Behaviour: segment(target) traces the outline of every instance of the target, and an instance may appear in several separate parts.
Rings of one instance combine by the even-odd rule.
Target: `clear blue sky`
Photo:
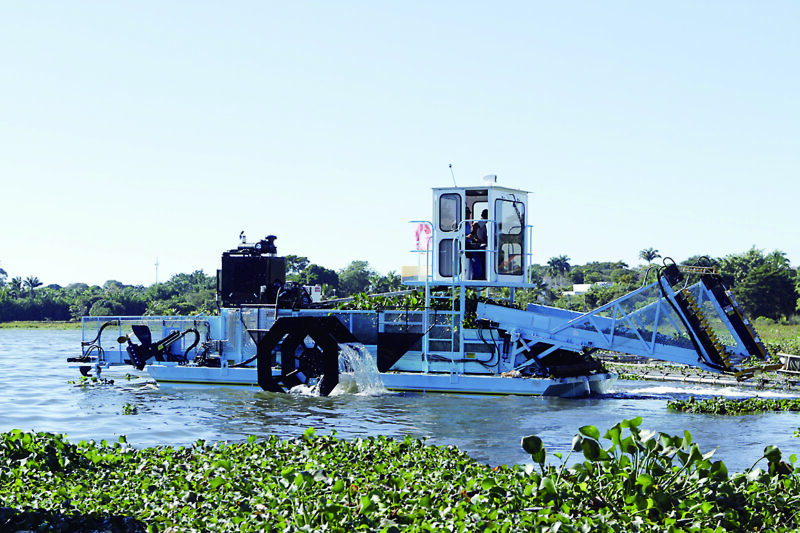
[[[497,174],[501,185],[530,190],[537,263],[565,253],[575,265],[592,260],[621,260],[638,265],[638,251],[651,246],[679,260],[695,254],[726,255],[753,247],[784,250],[794,266],[800,262],[797,213],[800,200],[800,4],[793,2],[494,2],[88,2],[16,2],[0,0],[0,195],[0,266],[11,276],[37,276],[43,283],[153,283],[157,257],[160,279],[199,268],[213,274],[222,251],[233,246],[242,228],[253,238],[275,233],[280,254],[306,255],[314,262],[337,270],[355,259],[367,260],[382,273],[413,262],[411,219],[430,219],[431,187],[451,185],[450,162],[460,186],[478,184],[484,174]]]

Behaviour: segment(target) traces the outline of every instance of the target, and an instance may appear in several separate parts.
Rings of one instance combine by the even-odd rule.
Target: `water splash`
[[[344,343],[339,345],[339,383],[331,395],[354,394],[369,396],[375,396],[389,394],[381,379],[374,356],[361,343]]]
[[[319,383],[317,382],[310,385],[303,384],[297,385],[288,390],[289,394],[297,396],[314,397],[320,396],[319,389]]]
[[[633,396],[641,396],[650,398],[684,396],[712,397],[717,396],[736,398],[758,397],[767,398],[792,398],[797,397],[797,391],[770,390],[730,386],[715,386],[699,384],[654,384],[640,386],[616,387],[610,391],[612,395],[624,397]]]

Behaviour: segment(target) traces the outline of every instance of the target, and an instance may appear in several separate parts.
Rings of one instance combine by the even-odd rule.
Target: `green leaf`
[[[692,437],[691,433],[687,430],[684,430],[684,436],[681,447],[686,447],[692,444]]]
[[[770,445],[764,448],[764,457],[771,463],[775,463],[781,461],[781,452],[778,447],[773,445]]]
[[[700,450],[698,445],[696,443],[691,445],[690,449],[690,453],[687,461],[691,464],[701,459],[703,455]]]
[[[604,438],[611,440],[611,441],[614,446],[620,446],[621,428],[619,422],[611,428],[606,431]]]
[[[546,456],[545,448],[544,450],[542,439],[534,435],[530,435],[522,438],[521,445],[526,452],[531,454],[533,461],[540,465],[544,464]]]
[[[212,490],[216,490],[217,488],[225,483],[225,480],[221,477],[217,476],[209,482],[209,486],[210,486]]]
[[[361,504],[361,514],[368,514],[375,510],[376,506],[375,504],[369,496],[362,496],[360,500]]]
[[[537,436],[533,435],[529,435],[521,439],[521,445],[524,450],[528,453],[532,455],[543,449],[543,443],[542,439]]]
[[[642,487],[643,490],[645,491],[650,487],[654,485],[655,483],[654,479],[648,474],[642,474],[637,477],[635,484]]]
[[[298,487],[302,487],[308,484],[313,483],[313,477],[307,472],[300,472],[294,477],[293,484]]]
[[[224,469],[225,470],[230,470],[232,466],[230,462],[230,461],[223,459],[220,460],[213,463],[213,466]]]
[[[590,461],[598,461],[601,457],[601,449],[597,441],[590,439],[583,439],[581,444],[581,448],[585,457]]]
[[[539,490],[543,491],[547,494],[556,494],[556,489],[554,481],[551,476],[546,476],[542,478],[540,483]]]
[[[621,424],[621,428],[634,428],[640,426],[643,420],[641,416],[637,416],[636,418],[622,420]]]
[[[724,480],[728,478],[728,471],[726,465],[721,461],[715,461],[711,466],[709,471],[712,476],[716,479],[720,480]]]
[[[586,425],[579,428],[580,433],[597,441],[599,441],[600,437],[600,433],[596,426],[590,425]]]
[[[344,490],[345,486],[345,484],[343,480],[339,479],[338,480],[337,479],[333,485],[332,484],[331,491],[334,493],[340,493]]]
[[[637,453],[638,449],[632,437],[629,436],[621,440],[620,445],[621,448],[624,452],[632,455]]]

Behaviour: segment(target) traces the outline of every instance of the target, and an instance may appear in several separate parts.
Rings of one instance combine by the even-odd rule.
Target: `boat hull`
[[[446,393],[480,395],[506,395],[551,396],[569,398],[576,398],[607,393],[617,376],[612,373],[599,373],[595,375],[564,378],[505,377],[490,375],[474,375],[450,373],[391,372],[380,373],[383,384],[389,391],[398,392],[431,393]],[[150,364],[146,369],[152,378],[160,384],[180,384],[214,386],[235,386],[261,389],[258,385],[257,370],[253,368],[214,368],[167,364]]]
[[[569,398],[576,398],[607,393],[617,376],[612,373],[604,373],[587,376],[564,378],[506,377],[484,375],[387,372],[380,375],[386,388],[393,391],[487,395],[506,395],[551,396]]]

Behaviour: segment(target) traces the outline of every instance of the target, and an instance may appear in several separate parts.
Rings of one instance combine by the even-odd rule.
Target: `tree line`
[[[8,274],[0,267],[0,322],[14,321],[77,320],[84,316],[169,315],[214,314],[218,311],[216,303],[216,277],[207,275],[202,270],[174,275],[167,281],[147,286],[126,284],[111,279],[101,286],[73,283],[63,287],[56,284],[45,285],[35,276],[9,278]],[[639,257],[648,263],[633,267],[623,262],[594,262],[573,266],[566,254],[551,258],[545,265],[531,265],[532,288],[517,292],[517,303],[523,305],[534,302],[580,311],[588,311],[640,287],[660,254],[653,247],[640,251]],[[714,259],[704,256],[692,256],[681,264],[716,265],[737,300],[751,318],[764,317],[776,320],[789,320],[800,308],[800,273],[791,267],[785,254],[778,250],[766,253],[754,247],[746,252]],[[344,298],[363,293],[377,294],[402,290],[401,278],[394,270],[385,275],[379,274],[365,261],[354,261],[338,271],[312,263],[305,256],[287,255],[287,280],[304,285],[322,285],[324,299]],[[580,295],[565,294],[574,284],[591,284],[589,291]]]
[[[631,269],[625,262],[592,262],[578,266],[569,265],[569,257],[563,255],[551,258],[546,265],[534,265],[533,270],[534,289],[524,294],[528,301],[534,301],[573,310],[587,311],[602,305],[642,286],[645,281],[651,282],[655,280],[655,272],[646,280],[647,273],[661,264],[653,262],[661,256],[656,248],[648,248],[640,251],[639,257],[648,263]],[[724,283],[750,318],[764,317],[774,320],[789,320],[800,311],[800,271],[792,268],[784,252],[777,250],[767,253],[754,247],[746,252],[718,258],[696,255],[681,261],[681,265],[715,266],[719,270]],[[564,294],[566,289],[575,284],[591,284],[589,291],[581,295]]]
[[[0,268],[0,322],[17,321],[59,321],[78,320],[84,316],[190,315],[204,313],[210,315],[218,312],[216,301],[216,276],[206,274],[201,270],[173,275],[168,281],[146,286],[125,284],[116,280],[106,281],[102,286],[83,283],[73,283],[63,287],[57,284],[44,285],[36,276],[9,278],[6,271]],[[325,299],[345,297],[364,292],[383,293],[401,289],[400,276],[394,272],[383,275],[379,274],[365,261],[354,261],[343,269],[336,271],[311,263],[307,257],[287,255],[287,280],[306,285],[322,285]]]

